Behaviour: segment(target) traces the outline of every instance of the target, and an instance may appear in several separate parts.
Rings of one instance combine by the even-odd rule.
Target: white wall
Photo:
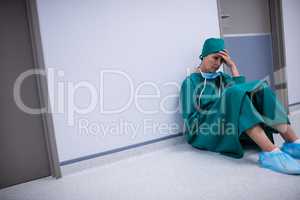
[[[195,67],[199,62],[198,57],[203,43],[206,37],[219,36],[219,30],[216,1],[206,0],[190,0],[186,1],[178,0],[99,0],[38,0],[38,7],[46,67],[49,69],[48,74],[52,108],[54,112],[54,122],[60,162],[158,138],[181,132],[182,120],[178,111],[173,113],[166,113],[163,109],[169,110],[178,108],[178,97],[179,87],[186,74],[186,67]],[[129,106],[120,113],[112,114],[105,114],[99,109],[102,105],[107,109],[120,108],[126,104]],[[152,98],[143,98],[134,99],[134,93],[156,95]],[[117,74],[107,73],[101,79],[102,70],[115,70],[124,74]],[[86,120],[89,124],[89,130],[79,128],[80,124],[84,127],[82,119]],[[138,109],[148,110],[157,111],[151,114],[143,113]],[[85,112],[79,112],[82,108],[92,108]],[[123,129],[127,123],[127,131]],[[72,114],[75,113],[73,121]],[[104,103],[100,101],[104,98]],[[100,82],[104,81],[104,85]],[[78,111],[74,111],[76,107]]]
[[[286,56],[287,74],[288,92],[289,104],[298,103],[300,102],[300,91],[299,87],[300,83],[299,75],[300,71],[299,57],[300,47],[300,37],[299,39],[300,33],[299,23],[300,15],[300,0],[284,0],[282,2],[283,16],[284,32],[285,46]]]

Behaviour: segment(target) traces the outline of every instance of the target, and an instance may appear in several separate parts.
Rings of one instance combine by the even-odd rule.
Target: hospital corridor
[[[300,66],[299,59],[300,45],[300,28],[298,24],[300,17],[300,0],[84,0],[0,0],[0,7],[0,163],[0,200],[160,200],[300,200]]]

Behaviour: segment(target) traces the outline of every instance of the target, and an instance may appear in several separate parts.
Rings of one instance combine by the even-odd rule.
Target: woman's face
[[[210,54],[203,58],[203,62],[202,60],[204,66],[205,66],[206,71],[210,72],[214,72],[218,70],[220,67],[222,63],[222,58],[216,53],[214,54]]]

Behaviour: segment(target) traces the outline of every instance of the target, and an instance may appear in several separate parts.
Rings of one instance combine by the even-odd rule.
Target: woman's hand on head
[[[219,55],[223,59],[227,67],[231,68],[235,68],[236,66],[236,65],[232,59],[231,59],[227,50],[225,49],[222,51],[220,51],[216,54]]]
[[[225,63],[227,67],[229,67],[231,71],[233,77],[234,76],[240,76],[240,74],[238,70],[236,65],[232,59],[231,59],[227,50],[223,50],[225,51],[220,51],[217,53],[220,57],[221,56]]]

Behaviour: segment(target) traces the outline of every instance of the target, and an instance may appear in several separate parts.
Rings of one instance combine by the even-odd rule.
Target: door
[[[224,37],[227,48],[231,54],[232,58],[236,61],[238,68],[241,74],[245,75],[247,80],[266,79],[273,85],[273,71],[272,48],[272,44],[269,8],[268,0],[249,0],[245,1],[237,0],[220,0],[219,3],[220,7],[222,35]]]
[[[33,59],[33,49],[31,43],[29,24],[26,7],[26,1],[22,0],[0,0],[0,45],[0,83],[1,87],[0,98],[0,107],[1,109],[0,116],[0,188],[1,188],[47,176],[51,174],[42,118],[40,114],[29,114],[22,111],[16,104],[14,100],[13,91],[14,84],[18,76],[25,71],[33,68],[34,64]],[[24,104],[32,108],[39,108],[40,106],[37,83],[37,77],[29,76],[21,86],[21,97]]]
[[[287,87],[286,83],[285,70],[284,45],[283,38],[281,6],[281,0],[249,0],[245,1],[237,0],[218,0],[220,21],[221,34],[224,38],[227,48],[230,52],[232,57],[236,62],[239,70],[241,74],[245,75],[248,81],[259,79],[264,79],[268,81],[287,110],[288,110]]]

